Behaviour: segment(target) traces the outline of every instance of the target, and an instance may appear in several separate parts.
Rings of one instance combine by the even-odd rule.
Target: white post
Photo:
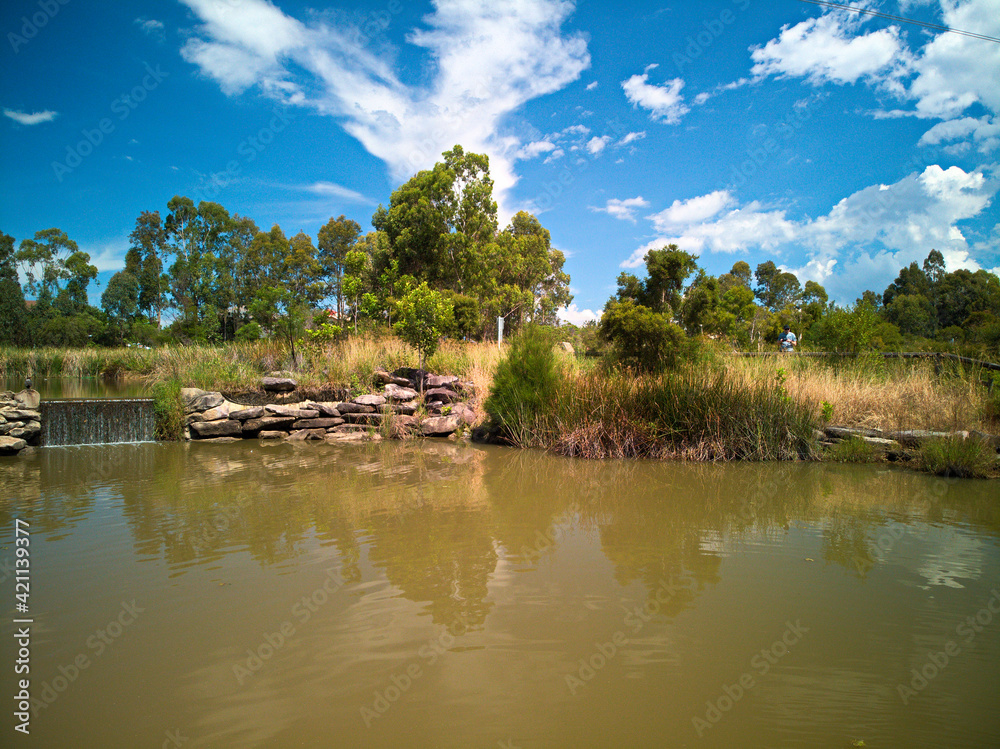
[[[498,318],[498,348],[502,345],[503,339],[504,323],[504,319],[502,316]]]

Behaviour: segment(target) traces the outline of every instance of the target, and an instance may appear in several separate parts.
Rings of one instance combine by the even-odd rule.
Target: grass
[[[836,462],[845,463],[870,463],[881,462],[884,458],[884,454],[877,448],[859,437],[852,437],[834,445],[827,450],[825,455],[826,459]]]
[[[919,452],[919,460],[923,470],[936,475],[963,478],[985,478],[997,472],[997,458],[995,450],[987,441],[974,437],[953,436],[946,438],[929,441],[922,446]]]

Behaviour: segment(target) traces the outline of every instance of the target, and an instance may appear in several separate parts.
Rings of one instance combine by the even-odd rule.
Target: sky
[[[175,194],[216,202],[268,229],[277,222],[289,237],[303,230],[313,237],[330,218],[344,214],[370,231],[372,213],[397,187],[455,145],[489,156],[502,223],[521,209],[536,214],[566,258],[574,300],[561,317],[576,324],[598,317],[623,269],[641,275],[644,252],[673,243],[698,255],[701,266],[717,276],[742,259],[753,267],[766,260],[825,286],[833,300],[850,304],[866,289],[882,291],[904,265],[940,250],[949,268],[1000,270],[1000,43],[796,0],[721,0],[611,3],[564,0],[311,2],[299,0],[5,0],[0,11],[0,186],[0,229],[19,241],[58,226],[88,252],[100,272],[95,301],[112,273],[122,268],[135,220],[145,209],[162,212]],[[855,7],[1000,39],[1000,0],[860,0]]]

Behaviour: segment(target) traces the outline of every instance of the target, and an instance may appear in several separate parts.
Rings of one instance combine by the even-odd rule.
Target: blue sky
[[[622,269],[640,269],[644,251],[672,242],[700,255],[702,265],[716,275],[742,259],[753,265],[768,260],[822,284],[840,302],[852,302],[866,287],[882,291],[902,266],[940,249],[949,268],[1000,270],[1000,44],[791,0],[709,0],[693,3],[516,0],[495,4],[456,0],[322,3],[293,0],[167,0],[112,3],[81,0],[7,0],[0,11],[3,62],[0,83],[0,229],[20,240],[44,228],[60,227],[92,255],[104,281],[122,266],[130,232],[143,209],[162,212],[173,195],[216,201],[267,229],[278,222],[289,237],[302,229],[313,236],[330,217],[345,214],[369,230],[371,215],[396,186],[455,144],[489,155],[503,220],[522,208],[536,213],[566,256],[575,299],[565,318],[578,323],[599,313]],[[865,0],[857,6],[1000,38],[1000,0]]]

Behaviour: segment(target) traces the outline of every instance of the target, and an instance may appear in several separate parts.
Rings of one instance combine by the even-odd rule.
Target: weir
[[[82,399],[42,401],[41,406],[41,446],[52,446],[125,443],[152,441],[154,437],[154,418],[153,399]]]

